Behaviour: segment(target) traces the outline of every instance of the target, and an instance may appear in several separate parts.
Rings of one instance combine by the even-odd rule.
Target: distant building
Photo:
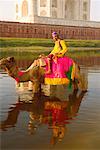
[[[54,19],[60,20],[58,19],[73,20],[85,20],[89,21],[90,19],[90,0],[16,0],[16,20],[14,21],[22,22],[33,23],[36,21],[34,20],[36,16],[45,17],[49,17],[51,19],[56,18]]]
[[[0,36],[3,37],[22,37],[29,38],[27,37],[34,38],[51,38],[51,33],[54,31],[58,32],[62,37],[62,38],[69,39],[87,39],[100,40],[100,22],[90,21],[90,4],[91,0],[16,0],[16,17],[15,22],[5,22],[1,21],[0,24]]]

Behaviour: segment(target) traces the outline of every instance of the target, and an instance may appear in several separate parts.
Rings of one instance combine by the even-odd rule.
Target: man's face
[[[57,41],[57,37],[55,36],[52,37],[54,42]]]

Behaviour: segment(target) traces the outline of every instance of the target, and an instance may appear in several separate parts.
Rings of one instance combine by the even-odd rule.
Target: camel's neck
[[[15,65],[11,67],[6,67],[6,72],[7,70],[8,75],[15,79],[17,82],[20,82],[20,76],[24,75],[23,74],[23,71],[22,73],[16,65]]]
[[[11,67],[6,66],[6,70],[7,72],[11,77],[16,76],[19,70],[17,66],[13,65],[15,66],[11,66]]]
[[[41,74],[45,75],[44,74],[44,69],[40,69],[38,66],[34,66],[34,64],[30,65],[32,66],[30,67],[26,70],[24,71],[20,71],[16,65],[15,63],[14,65],[9,67],[9,66],[6,68],[8,75],[15,79],[17,82],[24,82],[31,81],[35,80],[40,79]]]

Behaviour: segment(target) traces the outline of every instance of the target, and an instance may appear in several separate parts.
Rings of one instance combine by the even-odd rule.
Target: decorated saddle
[[[64,56],[65,57],[61,57],[57,59],[57,61],[56,63],[53,59],[51,62],[51,73],[49,74],[45,74],[45,84],[56,85],[65,84],[69,84],[71,80],[75,79],[74,78],[75,72],[75,64],[73,60],[71,58]],[[46,72],[48,69],[48,65],[46,65]]]

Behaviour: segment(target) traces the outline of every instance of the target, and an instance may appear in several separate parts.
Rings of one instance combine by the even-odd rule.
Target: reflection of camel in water
[[[4,58],[0,60],[0,66],[6,69],[7,72],[9,76],[10,76],[16,80],[16,81],[20,83],[21,82],[33,81],[31,82],[35,85],[33,86],[34,88],[34,92],[35,92],[39,91],[41,86],[40,86],[42,82],[48,80],[48,77],[44,78],[45,74],[46,76],[45,71],[46,63],[44,63],[43,58],[39,59],[34,61],[32,65],[26,70],[24,71],[20,71],[16,64],[16,62],[14,58],[15,57],[7,57],[9,58]],[[86,85],[85,85],[83,80],[83,76],[80,72],[80,70],[77,64],[70,59],[71,58],[65,58],[68,59],[68,62],[72,61],[73,62],[72,64],[74,69],[72,70],[74,71],[70,71],[70,69],[71,67],[64,67],[66,63],[64,62],[65,64],[62,63],[61,66],[62,64],[63,71],[62,73],[64,76],[62,84],[67,84],[67,86],[70,82],[73,83],[73,89],[79,88],[80,89],[83,91],[85,91],[87,89]],[[61,79],[59,76],[57,79],[57,82]],[[48,84],[54,84],[52,83],[45,83]],[[66,73],[66,68],[67,68],[67,72]],[[54,85],[59,84],[57,83]],[[66,66],[68,66],[67,64]]]
[[[77,97],[77,91],[74,91],[73,94],[69,95],[69,100],[67,101],[62,101],[59,99],[55,97],[50,97],[42,95],[41,96],[36,94],[37,95],[33,98],[33,102],[31,103],[20,102],[16,103],[14,107],[10,108],[13,109],[9,111],[7,119],[3,121],[1,121],[0,125],[0,129],[2,130],[6,130],[9,128],[15,127],[17,123],[18,117],[21,112],[21,111],[25,111],[29,112],[29,117],[30,119],[28,125],[28,129],[31,134],[33,133],[40,124],[46,124],[52,129],[53,133],[51,140],[51,144],[53,144],[58,140],[62,140],[65,134],[66,125],[70,119],[71,119],[77,115],[82,99],[85,93],[86,92],[81,92]]]

